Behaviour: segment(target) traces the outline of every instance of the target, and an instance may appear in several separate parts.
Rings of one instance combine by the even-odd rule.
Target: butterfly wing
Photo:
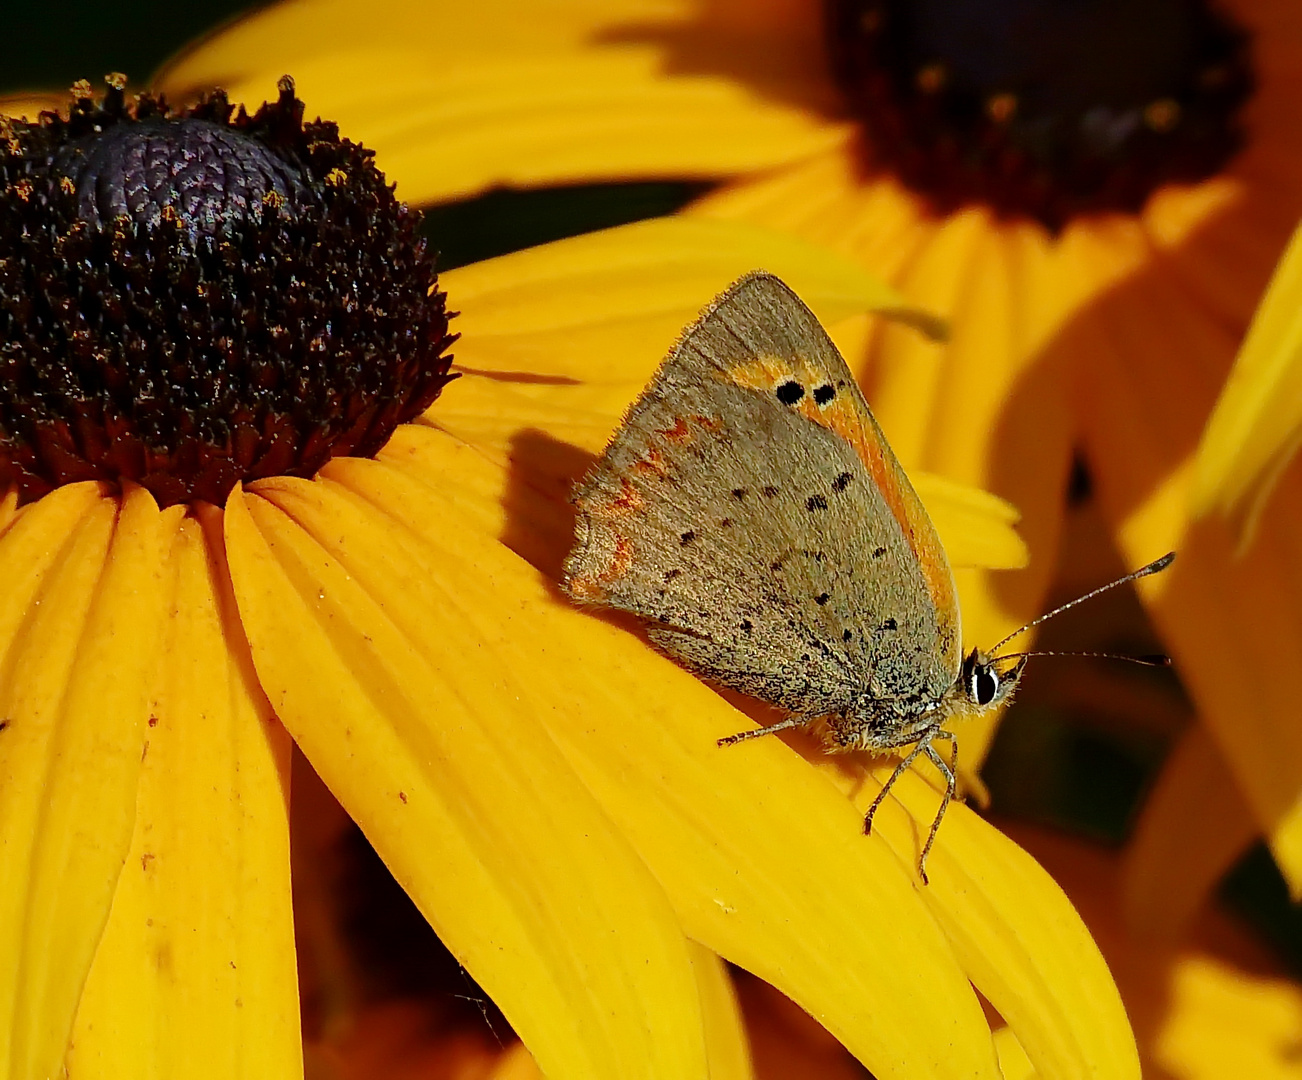
[[[931,703],[952,687],[960,666],[959,625],[952,576],[931,522],[877,426],[847,366],[811,312],[778,278],[753,272],[724,293],[683,336],[634,405],[603,455],[576,490],[576,543],[566,563],[565,589],[575,598],[632,612],[646,619],[651,640],[702,676],[802,714],[825,715],[849,708],[863,695]]]

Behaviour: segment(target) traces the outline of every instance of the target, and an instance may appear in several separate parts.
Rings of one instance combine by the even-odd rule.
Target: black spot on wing
[[[786,405],[796,405],[803,397],[805,392],[800,383],[794,380],[789,380],[779,385],[776,389],[776,395],[779,401]]]

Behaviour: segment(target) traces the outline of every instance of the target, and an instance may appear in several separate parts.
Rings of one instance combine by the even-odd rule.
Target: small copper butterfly
[[[563,587],[575,601],[626,610],[644,618],[651,642],[702,678],[777,705],[791,714],[784,722],[720,739],[721,746],[797,726],[815,730],[829,751],[908,751],[867,812],[864,830],[895,780],[920,756],[928,757],[946,780],[946,791],[918,861],[924,882],[926,858],[956,786],[957,742],[945,725],[954,715],[986,712],[1006,701],[1017,685],[1027,654],[997,657],[975,648],[963,655],[955,581],[933,524],[881,431],[847,365],[809,308],[778,277],[759,271],[744,276],[716,299],[684,334],[631,408],[604,453],[576,488],[576,540],[565,564]],[[948,760],[935,744],[948,743]]]

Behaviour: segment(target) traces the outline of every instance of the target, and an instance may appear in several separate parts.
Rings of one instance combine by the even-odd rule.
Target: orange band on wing
[[[775,395],[784,384],[795,382],[801,392],[788,406],[811,421],[835,433],[854,449],[899,525],[914,556],[937,615],[938,628],[951,635],[950,648],[958,649],[954,623],[957,605],[952,574],[932,523],[875,421],[861,404],[857,388],[848,387],[845,376],[834,377],[802,355],[790,359],[762,356],[728,370],[727,377],[737,385]]]

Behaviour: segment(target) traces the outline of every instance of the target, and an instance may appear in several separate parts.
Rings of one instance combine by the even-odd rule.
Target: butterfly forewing
[[[935,700],[953,685],[959,663],[957,612],[948,567],[925,512],[890,452],[842,358],[808,309],[776,277],[752,273],[722,296],[674,348],[578,491],[577,543],[566,565],[566,588],[577,598],[630,611],[647,619],[649,636],[666,651],[703,676],[800,713],[817,715],[848,708],[854,695]],[[919,573],[928,586],[919,603]]]

